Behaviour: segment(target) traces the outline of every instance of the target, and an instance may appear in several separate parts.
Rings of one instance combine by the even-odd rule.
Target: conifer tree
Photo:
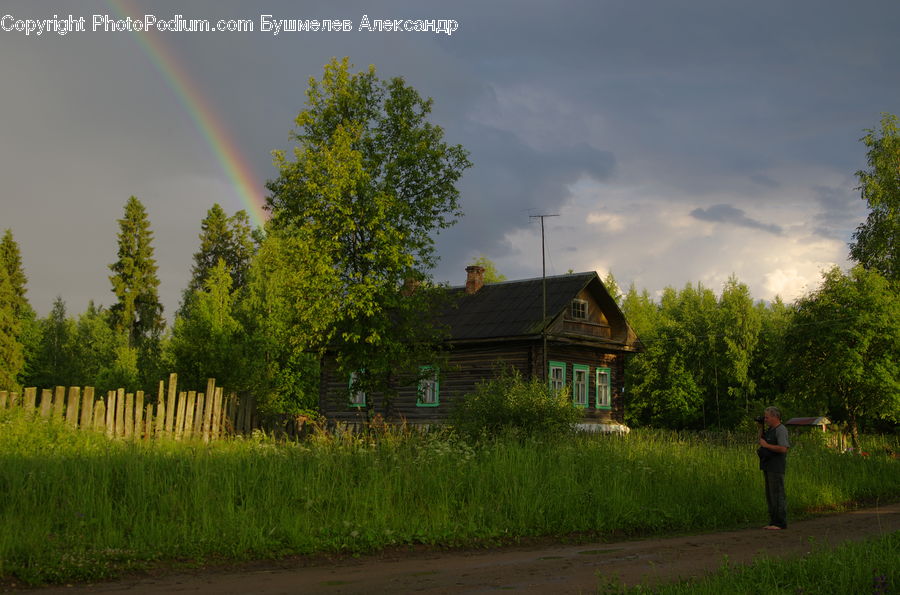
[[[145,208],[137,198],[132,195],[126,204],[124,217],[118,221],[120,228],[118,236],[118,260],[109,266],[114,274],[109,278],[118,301],[110,308],[114,329],[127,334],[131,347],[148,346],[156,341],[164,327],[162,308],[158,298],[158,285],[157,268],[152,245],[153,236]]]
[[[0,243],[0,261],[5,269],[14,297],[14,307],[16,315],[20,318],[27,316],[31,309],[26,297],[26,287],[27,279],[22,265],[19,247],[15,241],[11,230],[7,228]]]
[[[20,322],[16,312],[16,292],[5,267],[0,267],[0,390],[18,390],[19,386],[17,379],[24,366],[23,345],[19,342]]]
[[[256,249],[252,234],[252,227],[246,212],[242,210],[229,218],[219,204],[213,204],[201,224],[200,249],[195,253],[191,279],[184,293],[179,313],[183,315],[188,311],[192,300],[198,292],[203,290],[207,279],[220,260],[224,262],[231,277],[233,290],[238,291],[245,287],[251,261]]]

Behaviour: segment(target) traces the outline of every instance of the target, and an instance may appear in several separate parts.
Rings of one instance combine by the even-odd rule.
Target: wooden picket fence
[[[205,392],[177,391],[177,373],[169,375],[169,382],[160,381],[156,404],[146,403],[144,391],[131,393],[121,389],[109,391],[105,398],[95,398],[94,387],[69,387],[57,386],[54,390],[42,389],[38,400],[37,388],[25,388],[22,394],[0,390],[0,409],[20,407],[46,418],[53,417],[62,420],[71,427],[105,432],[110,437],[140,440],[155,438],[185,439],[198,438],[206,442],[238,433],[250,433],[259,424],[252,396],[240,399],[233,392],[223,397],[223,388],[215,386],[215,379],[209,379]]]

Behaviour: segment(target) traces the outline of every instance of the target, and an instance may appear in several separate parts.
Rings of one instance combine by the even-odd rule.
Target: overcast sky
[[[43,317],[59,295],[76,316],[90,301],[113,304],[108,267],[116,258],[118,220],[130,195],[138,196],[149,212],[165,312],[170,317],[188,280],[203,216],[216,201],[230,214],[248,205],[233,170],[245,165],[257,201],[263,197],[265,180],[276,177],[270,151],[289,147],[289,133],[304,102],[307,83],[331,57],[348,56],[359,69],[374,64],[383,78],[399,75],[434,102],[433,120],[444,127],[447,140],[467,147],[474,165],[460,182],[464,218],[436,239],[441,260],[434,278],[456,284],[464,282],[466,264],[483,253],[511,280],[541,275],[540,225],[528,215],[558,213],[546,221],[548,273],[595,270],[656,294],[665,287],[700,282],[718,292],[731,273],[750,286],[754,299],[793,299],[817,285],[822,267],[847,264],[847,241],[866,213],[853,172],[865,166],[864,129],[878,126],[881,112],[900,113],[900,4],[896,0],[822,1],[637,0],[533,1],[238,2],[234,1],[144,2],[125,0],[69,2],[3,1],[0,35],[0,230],[10,228],[21,248],[31,303]],[[254,32],[92,32],[94,14],[117,19],[126,14],[170,19],[250,19]],[[459,23],[454,34],[358,30],[364,14],[369,19],[452,19]],[[347,19],[354,24],[351,32],[262,32],[259,18],[266,13],[277,19]],[[85,32],[25,34],[17,22],[70,16],[85,19]]]

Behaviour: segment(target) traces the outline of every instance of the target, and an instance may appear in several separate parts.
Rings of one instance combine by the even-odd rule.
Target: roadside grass
[[[900,592],[900,532],[893,532],[877,538],[844,544],[834,549],[813,547],[812,553],[800,559],[781,560],[770,557],[761,558],[746,566],[731,567],[726,560],[717,573],[699,580],[689,580],[651,588],[640,586],[625,588],[613,582],[600,585],[598,592],[605,593],[675,595],[684,594],[699,595],[746,594],[753,593],[794,594],[836,593],[885,595]]]
[[[95,433],[69,430],[59,422],[27,418],[18,410],[0,412],[0,576],[35,584],[104,578],[155,564],[269,558],[301,554],[371,552],[385,547],[418,544],[441,546],[490,546],[538,536],[557,536],[564,539],[600,539],[699,532],[754,526],[765,522],[764,500],[752,436],[722,435],[712,438],[671,432],[634,432],[626,437],[580,435],[557,440],[499,439],[472,446],[445,433],[419,435],[400,432],[360,437],[317,435],[300,444],[278,444],[262,436],[212,443],[159,441],[148,444],[109,440]],[[852,506],[857,502],[900,500],[900,462],[883,453],[865,457],[837,453],[811,441],[799,441],[789,456],[788,491],[791,519]]]

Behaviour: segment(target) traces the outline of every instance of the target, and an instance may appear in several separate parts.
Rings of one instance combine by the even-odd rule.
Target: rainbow
[[[163,77],[187,112],[227,176],[254,225],[263,226],[268,216],[264,208],[263,184],[256,176],[250,163],[243,155],[223,121],[218,115],[212,102],[208,100],[172,51],[163,44],[164,34],[157,35],[144,32],[132,32],[133,37]],[[144,13],[130,0],[106,0],[117,20],[129,17],[143,19]]]

